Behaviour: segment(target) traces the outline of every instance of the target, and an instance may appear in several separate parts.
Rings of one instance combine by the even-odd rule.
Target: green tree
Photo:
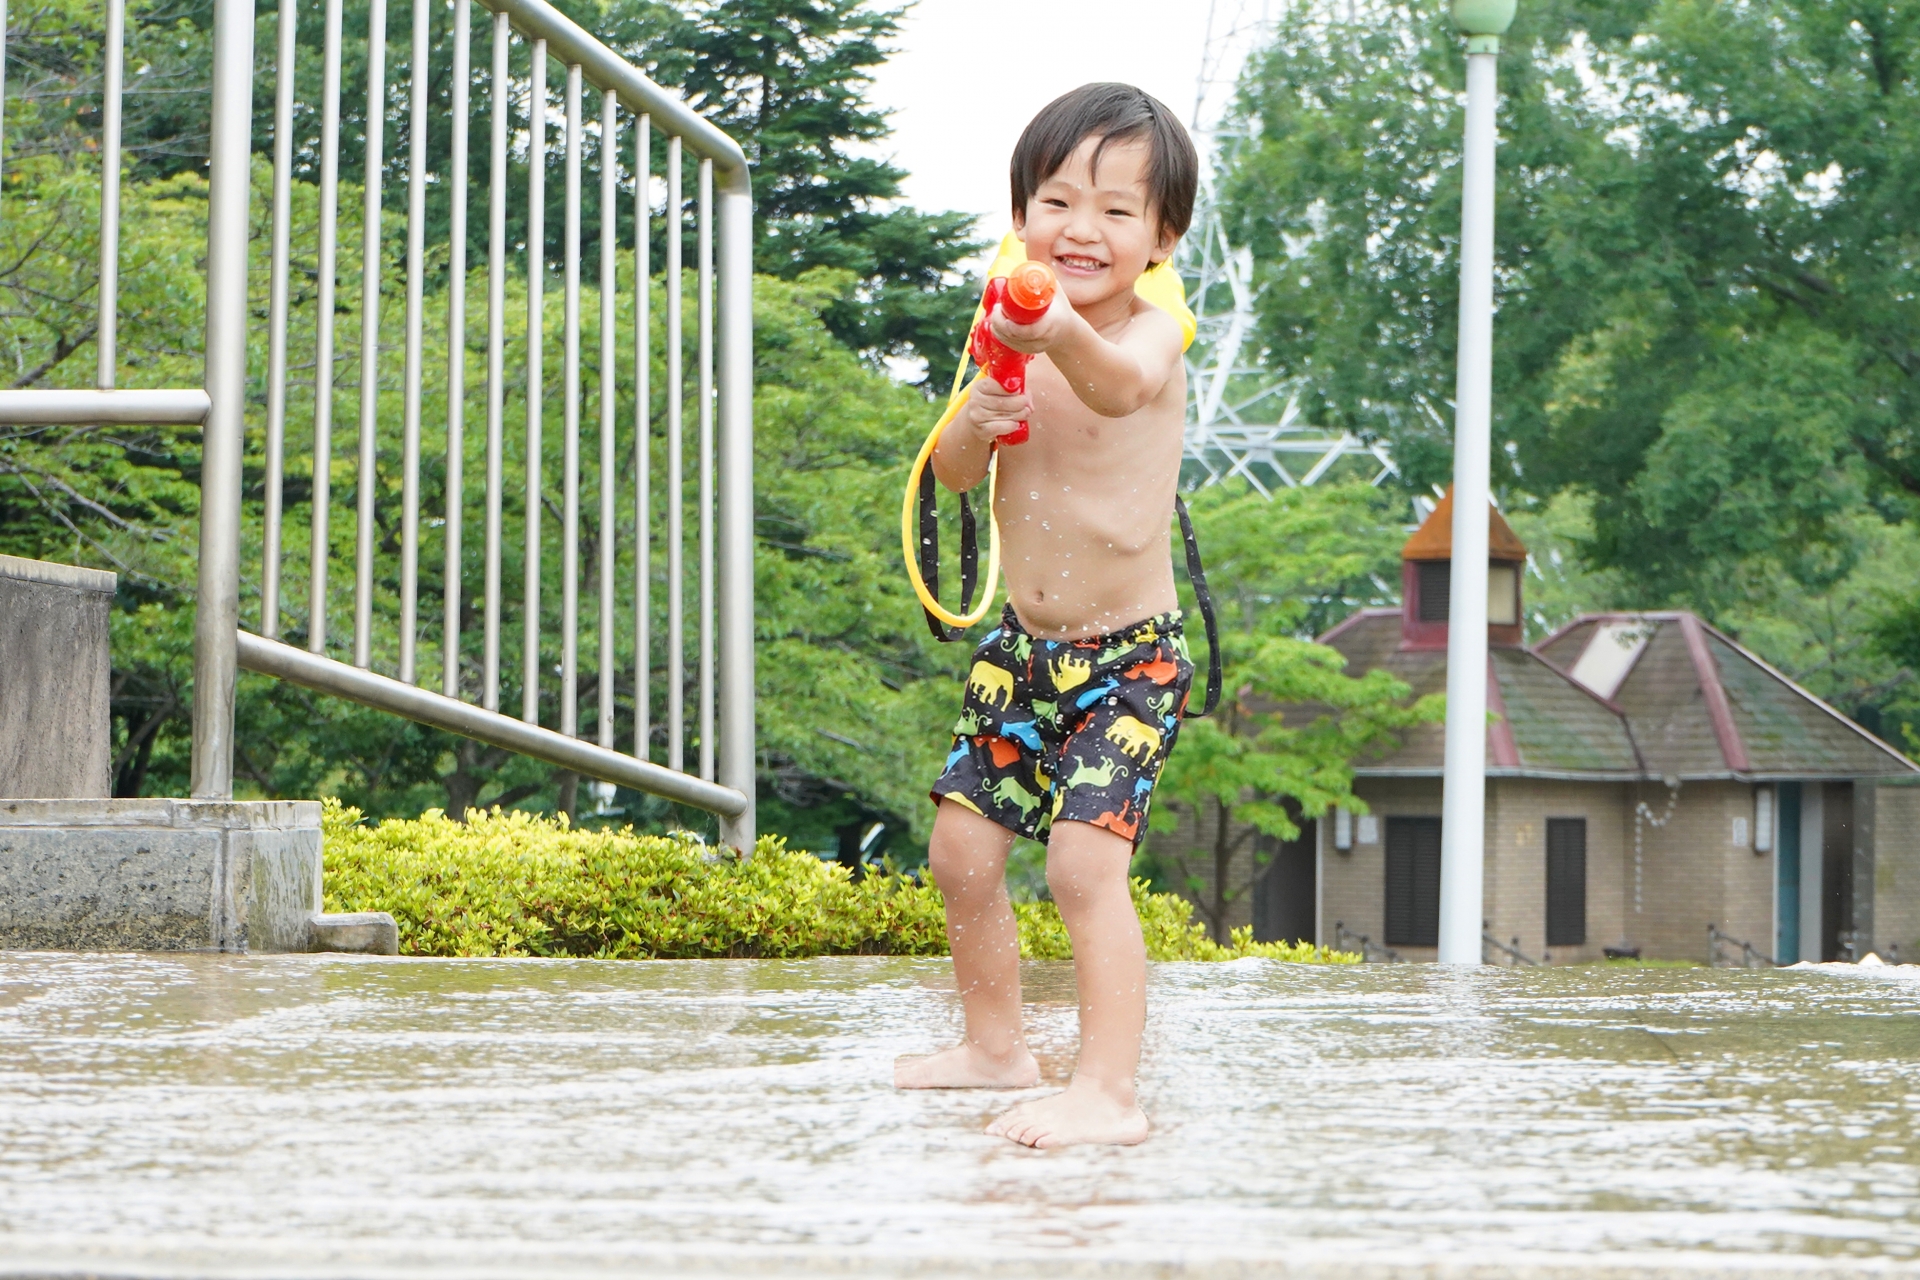
[[[971,215],[898,207],[904,170],[849,149],[878,141],[891,132],[884,115],[864,98],[874,68],[884,61],[904,9],[876,9],[865,0],[720,0],[686,10],[686,22],[651,48],[668,83],[678,84],[745,148],[755,176],[756,270],[789,279],[823,266],[851,272],[857,285],[823,312],[833,333],[857,350],[879,355],[920,356],[939,369],[961,349],[976,296],[971,288],[953,288],[958,263],[980,248]]]
[[[875,210],[897,195],[899,171],[847,156],[842,143],[885,133],[860,96],[896,19],[851,3],[670,7],[627,0],[573,15],[669,83],[700,76],[706,107],[730,127],[753,127],[764,263],[785,275],[760,282],[758,324],[762,602],[769,604],[764,709],[795,708],[796,723],[766,716],[768,800],[774,813],[816,809],[862,825],[879,815],[909,840],[926,807],[887,760],[913,754],[897,722],[930,706],[918,678],[955,660],[932,649],[890,568],[895,553],[886,519],[901,455],[924,427],[925,402],[858,357],[905,351],[915,324],[972,305],[966,290],[943,302],[951,262],[967,249],[964,221]],[[122,573],[115,637],[116,788],[125,794],[181,789],[187,761],[197,440],[189,430],[11,429],[0,438],[0,540],[8,551],[98,563]],[[97,248],[98,13],[50,3],[13,12],[1,295],[15,385],[90,386]],[[128,155],[119,361],[121,386],[191,385],[198,381],[205,193],[194,162],[204,151],[207,4],[136,4],[129,13]],[[299,690],[250,678],[243,681],[239,781],[265,794],[339,794],[378,814],[492,803],[571,807],[573,780],[530,762]],[[310,481],[319,64],[319,11],[302,7],[296,181],[283,634],[304,639],[304,537]],[[390,671],[397,650],[398,441],[402,206],[394,196],[406,179],[407,11],[389,13],[389,78],[377,536],[375,664]],[[346,11],[340,240],[344,250],[337,334],[357,329],[358,149],[363,128],[366,6]],[[352,429],[359,371],[348,339],[336,369],[332,635],[350,625],[342,564],[351,564]],[[428,380],[421,499],[429,512],[443,503],[444,391]],[[437,534],[429,528],[423,548],[422,679],[437,676]],[[263,385],[254,384],[246,501],[253,538],[261,510]],[[757,64],[723,33],[746,19],[794,36]],[[255,310],[265,318],[266,174],[256,173]],[[445,367],[444,307],[428,298],[426,367]],[[444,101],[450,23],[436,13],[433,92]],[[523,344],[524,277],[509,273],[509,347]],[[623,797],[624,812],[657,824],[687,819],[640,797]],[[509,351],[509,418],[523,394],[523,351]],[[428,163],[444,177],[446,124],[436,111]],[[256,145],[271,147],[271,96],[256,100]],[[277,14],[263,6],[257,50],[271,58]],[[471,422],[485,363],[476,349],[468,359]],[[508,500],[508,578],[524,513]],[[629,647],[621,655],[622,724],[633,700]],[[443,182],[430,199],[429,235],[444,225]],[[486,23],[476,23],[476,79],[485,76]],[[548,284],[548,332],[559,333],[557,281]],[[810,247],[769,255],[805,227]],[[478,635],[470,565],[466,635]],[[757,65],[780,90],[770,100],[750,71]],[[253,365],[265,368],[264,326],[257,327]],[[622,492],[630,492],[632,453],[622,454]],[[479,552],[470,500],[468,555]],[[469,481],[483,473],[477,452],[466,460]],[[598,302],[588,288],[588,347]],[[618,322],[631,333],[630,295]],[[630,370],[618,392],[631,403]]]
[[[1186,721],[1159,784],[1143,863],[1159,881],[1179,888],[1192,899],[1217,940],[1227,937],[1229,915],[1264,869],[1270,857],[1256,847],[1256,832],[1286,840],[1299,835],[1301,819],[1319,818],[1335,806],[1365,811],[1351,790],[1356,763],[1396,742],[1399,731],[1438,718],[1443,703],[1436,696],[1409,702],[1409,687],[1381,670],[1349,676],[1340,652],[1312,638],[1359,607],[1393,599],[1397,548],[1404,535],[1391,498],[1363,485],[1284,490],[1270,502],[1250,492],[1207,491],[1193,503],[1196,526],[1208,555],[1208,581],[1216,586],[1225,672],[1221,704],[1212,717]],[[1191,816],[1196,840],[1174,838],[1181,826],[1176,808]]]
[[[1526,8],[1503,45],[1495,383],[1497,481],[1517,509],[1567,491],[1584,497],[1592,522],[1577,551],[1590,569],[1627,575],[1637,606],[1684,602],[1729,625],[1842,590],[1879,538],[1870,525],[1909,521],[1920,489],[1920,313],[1916,312],[1912,174],[1920,170],[1914,70],[1920,51],[1920,11],[1899,4],[1642,0],[1623,5],[1560,1]],[[1237,234],[1262,262],[1261,335],[1269,364],[1302,378],[1322,419],[1387,438],[1415,482],[1439,481],[1447,473],[1456,294],[1462,46],[1442,11],[1378,4],[1295,6],[1250,68],[1237,107],[1246,135],[1227,155],[1226,188]]]

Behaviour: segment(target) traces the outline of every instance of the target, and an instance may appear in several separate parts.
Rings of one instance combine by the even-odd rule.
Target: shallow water
[[[979,1133],[1018,1093],[897,1094],[888,1085],[892,1057],[935,1047],[958,1029],[958,1009],[946,961],[846,958],[796,962],[413,961],[315,957],[0,955],[0,1269],[111,1264],[116,1274],[348,1274],[562,1270],[646,1257],[1142,1260],[1589,1257],[1667,1261],[1920,1258],[1920,971],[1449,970],[1430,966],[1306,967],[1263,961],[1154,966],[1142,1099],[1157,1132],[1144,1148],[1031,1153]],[[1053,1083],[1070,1069],[1075,1029],[1070,966],[1027,967],[1034,1044]]]

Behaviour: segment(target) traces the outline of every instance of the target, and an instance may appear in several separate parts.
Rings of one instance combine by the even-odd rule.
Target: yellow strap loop
[[[923,607],[946,626],[966,628],[976,624],[987,616],[993,604],[999,570],[999,535],[994,511],[997,480],[997,450],[990,456],[987,478],[988,561],[985,575],[981,582],[982,598],[978,606],[966,616],[949,612],[933,595],[920,572],[917,553],[917,500],[923,473],[944,430],[967,400],[972,384],[959,385],[965,374],[966,359],[964,355],[955,380],[955,389],[947,408],[925,439],[912,466],[904,494],[901,520],[903,556],[910,581]]]

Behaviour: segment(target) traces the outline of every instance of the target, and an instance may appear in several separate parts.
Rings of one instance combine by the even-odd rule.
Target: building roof
[[[1451,559],[1453,502],[1452,489],[1450,485],[1444,495],[1403,547],[1401,555],[1402,560],[1426,561]],[[1489,505],[1489,556],[1491,560],[1523,562],[1527,559],[1527,549],[1498,511]]]
[[[1920,767],[1692,613],[1670,612],[1584,616],[1530,649],[1492,649],[1489,654],[1488,775],[1607,780],[1663,778],[1768,780],[1903,777],[1920,774]],[[1368,609],[1354,615],[1322,638],[1346,656],[1350,673],[1383,668],[1408,683],[1416,695],[1445,691],[1445,651],[1404,647],[1400,609]],[[1444,734],[1433,724],[1411,731],[1398,749],[1357,769],[1361,776],[1438,776],[1443,770]]]

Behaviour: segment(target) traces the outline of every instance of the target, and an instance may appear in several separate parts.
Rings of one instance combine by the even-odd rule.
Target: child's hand
[[[972,386],[966,403],[958,417],[980,442],[990,443],[1014,431],[1024,422],[1030,419],[1033,411],[1031,397],[1025,394],[1012,395],[990,377],[982,377]]]
[[[1058,290],[1045,314],[1032,325],[1019,325],[1008,319],[1002,308],[997,306],[989,322],[993,333],[1011,349],[1030,355],[1043,353],[1064,340],[1070,331],[1076,315],[1063,290]]]

